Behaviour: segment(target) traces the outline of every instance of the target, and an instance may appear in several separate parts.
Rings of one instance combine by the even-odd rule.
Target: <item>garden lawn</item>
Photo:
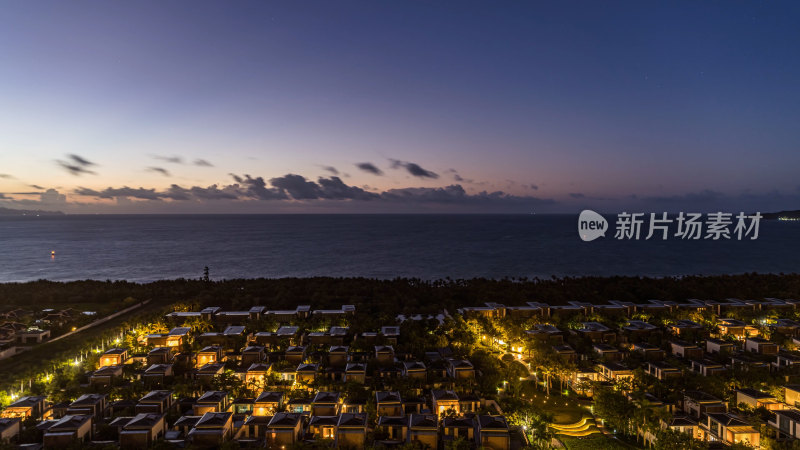
[[[616,439],[600,434],[596,434],[583,438],[564,437],[558,436],[568,450],[626,450],[636,448],[638,448]]]
[[[553,423],[558,424],[570,424],[578,422],[584,417],[590,415],[588,410],[581,405],[575,397],[563,396],[552,396],[548,397],[545,392],[537,392],[532,395],[527,395],[526,398],[530,400],[537,409],[553,414]]]

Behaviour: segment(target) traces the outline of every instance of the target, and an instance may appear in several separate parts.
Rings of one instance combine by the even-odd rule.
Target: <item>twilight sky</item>
[[[800,208],[800,5],[796,2],[502,2],[250,1],[228,2],[179,1],[101,2],[17,2],[3,4],[0,20],[0,206],[53,209],[76,213],[179,212],[574,212],[587,207],[603,211],[775,210]]]

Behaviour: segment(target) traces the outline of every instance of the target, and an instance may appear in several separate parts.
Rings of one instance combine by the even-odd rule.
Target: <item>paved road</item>
[[[54,342],[80,332],[104,323],[108,321],[132,311],[141,307],[145,305],[150,302],[150,300],[146,300],[112,314],[99,319],[81,327],[52,339],[46,342]]]

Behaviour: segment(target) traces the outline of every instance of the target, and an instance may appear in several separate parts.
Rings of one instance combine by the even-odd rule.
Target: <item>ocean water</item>
[[[762,221],[758,240],[684,241],[680,239],[621,241],[609,237],[588,243],[578,239],[576,215],[154,215],[73,215],[69,216],[0,217],[0,282],[23,281],[40,279],[63,280],[85,279],[147,281],[176,278],[199,278],[207,265],[214,279],[262,277],[355,276],[382,278],[413,277],[425,279],[487,277],[535,277],[600,275],[676,276],[693,274],[788,273],[800,271],[800,222]]]

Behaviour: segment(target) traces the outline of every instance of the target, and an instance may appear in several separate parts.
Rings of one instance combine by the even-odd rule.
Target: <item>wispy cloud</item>
[[[326,171],[334,175],[339,175],[340,172],[335,167],[331,166],[322,165],[321,168]]]
[[[363,162],[355,164],[356,167],[361,170],[379,176],[383,175],[383,171],[376,166],[372,163],[368,162]]]
[[[175,164],[184,164],[184,161],[182,157],[178,156],[173,156],[155,155],[151,155],[152,158],[158,160],[168,163]]]
[[[68,157],[75,163],[82,166],[95,166],[96,164],[92,162],[87,159],[75,154],[69,154]]]
[[[198,158],[193,161],[194,166],[207,167],[214,167],[214,165],[210,162],[209,161],[204,159]]]
[[[160,167],[151,166],[146,169],[147,171],[152,172],[160,173],[161,174],[168,177],[172,175],[170,173],[167,169]]]
[[[452,175],[453,180],[459,183],[471,184],[475,184],[474,180],[469,178],[465,178],[459,174],[457,170],[451,168],[446,171],[447,173],[451,173]]]
[[[56,160],[56,164],[74,176],[78,176],[86,174],[91,174],[95,175],[97,173],[87,168],[98,164],[92,162],[87,159],[75,154],[69,154],[67,157],[67,161],[61,160]]]
[[[390,159],[391,163],[391,168],[396,169],[400,168],[404,168],[407,172],[413,176],[421,178],[428,178],[435,179],[439,178],[439,175],[431,171],[425,169],[420,166],[416,163]]]
[[[57,164],[68,172],[73,175],[78,176],[85,174],[91,174],[96,175],[96,172],[92,171],[76,165],[70,164],[64,161],[56,160]]]

